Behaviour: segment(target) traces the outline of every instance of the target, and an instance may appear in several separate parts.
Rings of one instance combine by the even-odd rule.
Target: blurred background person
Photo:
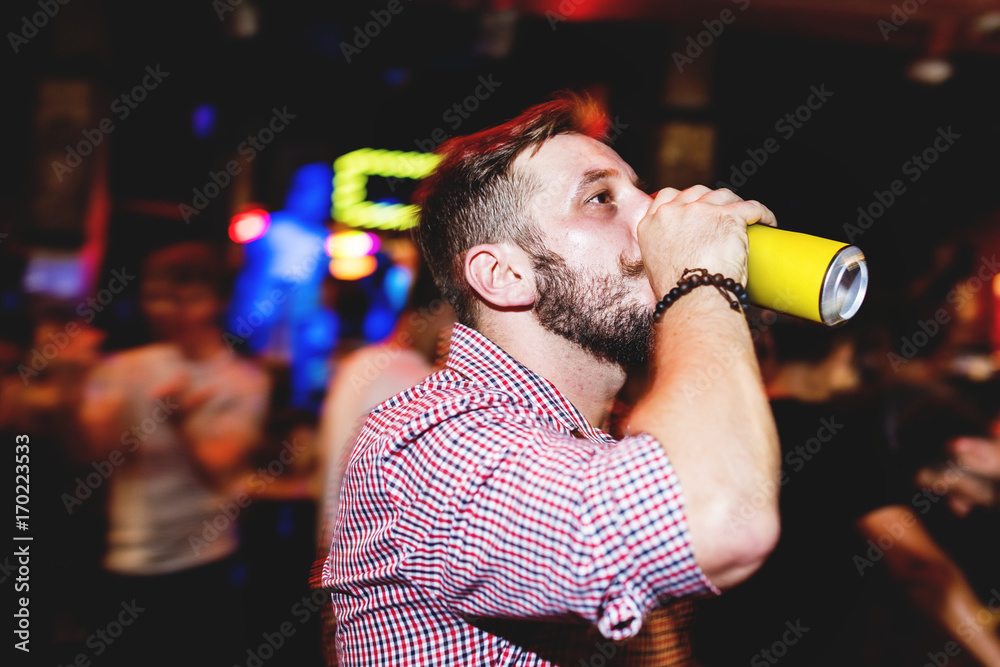
[[[937,452],[932,464],[923,465],[915,474],[917,484],[947,497],[949,509],[958,516],[964,517],[977,508],[1000,509],[1000,435],[996,432],[1000,421],[995,419],[989,431],[980,424],[970,424],[968,429],[957,432],[945,443],[946,450]],[[947,460],[941,460],[941,454],[947,455]]]
[[[131,630],[107,649],[107,664],[180,664],[194,660],[204,665],[234,664],[245,646],[240,587],[236,579],[238,486],[250,452],[260,442],[269,393],[267,376],[253,364],[234,355],[224,343],[220,321],[226,294],[222,264],[213,246],[185,242],[157,250],[146,261],[141,276],[141,305],[158,342],[113,355],[96,368],[89,380],[80,410],[84,438],[94,460],[108,460],[116,466],[108,479],[108,541],[104,564],[108,574],[107,609],[98,618],[116,618],[126,604],[136,620]]]
[[[957,664],[1000,665],[1000,641],[994,623],[975,625],[977,614],[989,613],[958,565],[924,525],[911,472],[903,469],[895,442],[910,436],[889,437],[891,387],[884,386],[857,362],[865,353],[868,339],[857,321],[832,330],[782,317],[774,325],[761,327],[762,370],[782,444],[783,472],[762,494],[780,493],[782,535],[777,548],[757,575],[725,596],[703,603],[696,628],[701,657],[706,665],[768,664],[769,658],[782,657],[783,664],[806,665],[915,664],[952,641],[949,660],[960,654]],[[724,626],[730,641],[713,643],[709,638]],[[748,505],[730,519],[737,523],[756,510]],[[888,609],[896,622],[887,625],[878,614]],[[913,460],[921,458],[907,442]]]

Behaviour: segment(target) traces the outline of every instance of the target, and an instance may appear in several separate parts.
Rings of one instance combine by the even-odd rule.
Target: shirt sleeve
[[[518,411],[482,410],[440,423],[416,440],[390,447],[383,462],[383,480],[400,513],[394,536],[406,553],[400,568],[404,575],[457,613],[472,616],[583,619],[595,624],[604,636],[615,641],[636,635],[648,611],[674,597],[717,592],[693,558],[679,481],[662,447],[651,435],[638,435],[611,445],[575,438]]]

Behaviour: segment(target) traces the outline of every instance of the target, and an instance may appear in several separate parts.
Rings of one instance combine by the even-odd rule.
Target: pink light
[[[230,238],[237,243],[249,243],[262,237],[268,229],[270,224],[270,215],[265,209],[252,209],[233,216],[228,230]]]

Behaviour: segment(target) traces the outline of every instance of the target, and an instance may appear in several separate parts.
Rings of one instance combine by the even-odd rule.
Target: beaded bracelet
[[[685,269],[677,283],[677,287],[672,288],[655,307],[654,320],[659,320],[664,312],[678,299],[697,287],[705,285],[713,285],[729,303],[731,308],[737,311],[741,309],[745,312],[749,309],[749,298],[745,289],[741,284],[730,278],[726,278],[719,274],[710,275],[706,269],[702,268]],[[731,300],[726,291],[735,294],[736,300]]]

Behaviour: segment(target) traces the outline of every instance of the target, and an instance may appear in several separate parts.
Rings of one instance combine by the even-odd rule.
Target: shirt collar
[[[602,442],[613,442],[614,438],[607,433],[591,424],[552,383],[520,363],[483,334],[457,322],[453,327],[447,363],[448,367],[475,382],[515,394],[537,409],[555,417],[571,432],[575,432],[591,440]]]

